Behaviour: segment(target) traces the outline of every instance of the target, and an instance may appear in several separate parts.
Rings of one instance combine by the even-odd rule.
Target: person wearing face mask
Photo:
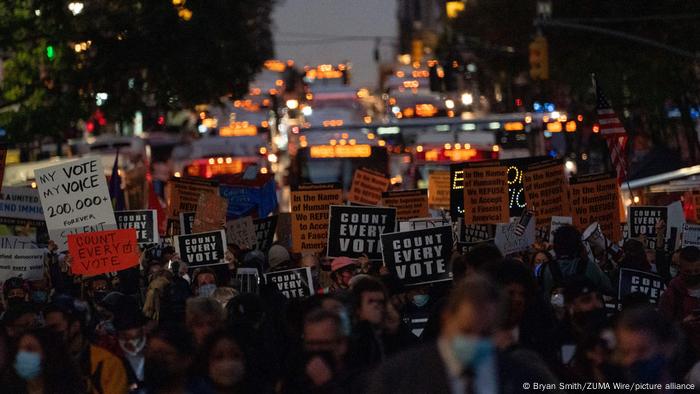
[[[453,394],[474,393],[521,393],[524,383],[535,382],[556,384],[551,375],[540,373],[529,365],[498,353],[491,338],[500,315],[502,298],[498,289],[487,279],[478,275],[472,275],[455,284],[443,310],[441,321],[440,333],[437,340],[399,354],[383,363],[374,373],[367,392],[372,394],[397,393],[407,394],[418,393],[449,393]],[[409,373],[415,371],[420,373]]]
[[[239,340],[234,335],[226,331],[217,331],[208,337],[199,353],[196,365],[199,370],[198,373],[204,380],[199,388],[202,394],[241,394],[254,392],[252,387],[259,387],[250,383],[246,373],[247,365],[245,354],[238,344]]]
[[[427,285],[410,288],[406,295],[406,302],[401,313],[401,319],[408,329],[416,338],[420,338],[431,314],[432,308],[435,303],[430,294],[430,287]]]
[[[211,269],[206,267],[195,270],[192,280],[193,293],[198,296],[208,297],[212,295],[217,288],[215,272]]]
[[[25,333],[18,339],[18,345],[9,370],[0,383],[3,392],[12,393],[64,394],[85,392],[82,378],[76,365],[69,359],[65,358],[66,350],[64,344],[55,334],[45,329],[37,329]]]
[[[122,308],[115,314],[114,324],[118,341],[119,353],[126,362],[130,390],[133,392],[143,387],[144,377],[145,352],[146,338],[145,328],[146,320],[136,304]]]
[[[42,279],[33,281],[29,281],[29,285],[30,291],[29,300],[36,306],[40,308],[44,305],[49,301],[50,287],[47,278],[42,278]]]
[[[659,311],[668,319],[681,324],[689,340],[696,352],[700,352],[700,249],[693,246],[688,246],[681,249],[679,256],[680,267],[678,276],[672,279],[661,296],[659,303]]]
[[[349,288],[351,280],[355,274],[357,266],[353,260],[347,257],[336,257],[331,264],[331,278],[333,282],[331,286],[322,289],[317,293],[322,294],[329,294],[336,291],[347,291]]]
[[[5,303],[5,310],[9,309],[12,305],[28,301],[29,294],[28,290],[28,286],[27,282],[23,279],[18,277],[13,277],[6,280],[3,284],[3,291]]]

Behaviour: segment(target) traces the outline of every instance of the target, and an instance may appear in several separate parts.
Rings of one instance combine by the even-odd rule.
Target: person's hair
[[[239,294],[238,291],[231,287],[217,287],[217,289],[212,293],[211,298],[215,299],[218,302],[224,307],[230,300]]]
[[[78,367],[72,358],[67,356],[68,350],[63,340],[55,333],[46,328],[38,328],[26,332],[21,335],[19,339],[26,336],[34,337],[39,343],[43,352],[42,369],[42,374],[45,392],[49,392],[57,394],[69,394],[85,392],[84,381],[81,376]],[[11,367],[11,379],[12,383],[5,387],[10,392],[24,391],[20,388],[25,384]],[[16,357],[18,350],[15,350],[13,358]],[[18,390],[8,388],[15,386]]]
[[[365,276],[354,284],[351,291],[351,302],[354,311],[358,311],[362,304],[362,297],[364,293],[373,292],[380,292],[387,296],[387,292],[385,287],[382,282],[374,278],[369,276]]]
[[[452,260],[452,267],[453,277],[458,280],[464,277],[469,268],[471,267],[473,271],[482,272],[490,267],[497,264],[504,258],[500,251],[495,245],[488,243],[484,243],[476,246],[465,254]]]
[[[550,253],[546,250],[539,249],[541,250],[536,250],[531,253],[529,261],[531,267],[534,267],[536,264],[536,259],[537,255],[541,254],[545,255],[547,259],[547,263],[552,261],[553,259],[551,253]]]
[[[26,302],[19,302],[21,303],[11,305],[5,312],[2,317],[2,325],[7,326],[12,325],[15,321],[19,319],[23,316],[29,314],[36,314],[36,311],[32,303]]]
[[[694,246],[685,246],[680,251],[679,258],[686,262],[695,262],[700,261],[700,249]]]
[[[536,287],[535,281],[531,271],[522,263],[516,260],[510,259],[506,259],[501,263],[499,264],[494,276],[497,283],[504,286],[514,283],[522,285],[526,292],[528,298],[534,296]]]
[[[149,340],[154,339],[159,339],[171,346],[183,357],[189,357],[194,353],[195,348],[192,336],[184,329],[181,324],[161,324],[158,328],[149,334]]]
[[[499,290],[487,277],[480,275],[474,275],[465,278],[454,285],[449,295],[445,309],[447,311],[456,311],[459,307],[465,303],[470,303],[475,305],[492,304],[500,304],[502,300],[502,296]]]
[[[336,330],[336,336],[339,338],[345,336],[342,326],[342,321],[340,317],[337,313],[319,307],[311,311],[305,316],[304,321],[304,328],[308,325],[320,323],[328,320],[332,321],[335,326]]]
[[[217,322],[224,323],[225,312],[221,304],[215,299],[208,297],[191,297],[186,302],[186,324],[189,326],[191,322],[201,319],[206,316],[215,318]]]
[[[581,239],[581,234],[573,225],[563,225],[554,232],[553,248],[557,258],[566,257],[578,257],[582,256],[583,246]]]
[[[651,305],[640,305],[623,310],[619,316],[617,323],[617,328],[637,332],[644,332],[653,337],[661,344],[667,344],[673,342],[677,334],[671,322],[664,318],[664,316]]]

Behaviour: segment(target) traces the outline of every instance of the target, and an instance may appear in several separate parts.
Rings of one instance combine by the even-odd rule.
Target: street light
[[[75,16],[81,13],[84,7],[84,3],[80,2],[72,2],[68,4],[68,8],[74,16]]]
[[[298,108],[299,104],[299,102],[295,99],[291,99],[286,101],[286,105],[289,109],[294,110]]]
[[[464,105],[467,106],[472,104],[473,102],[473,97],[471,93],[463,93],[461,96],[461,100]]]

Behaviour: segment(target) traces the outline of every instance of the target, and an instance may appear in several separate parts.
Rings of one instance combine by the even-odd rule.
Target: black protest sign
[[[119,229],[132,228],[136,230],[137,242],[140,244],[147,244],[158,243],[157,218],[156,210],[132,210],[128,211],[115,211],[115,217],[117,221],[117,225]]]
[[[175,236],[175,245],[176,251],[184,262],[188,263],[190,267],[196,267],[210,265],[225,264],[224,256],[226,251],[226,235],[223,229],[216,231]]]
[[[197,212],[180,212],[179,216],[180,228],[180,235],[187,235],[193,233],[194,220]]]
[[[651,303],[657,303],[666,286],[662,278],[655,274],[647,272],[622,268],[619,272],[618,295],[618,300],[622,300],[628,294],[637,292],[645,294],[649,299]]]
[[[274,239],[277,223],[278,218],[275,214],[275,216],[270,216],[265,218],[257,219],[253,221],[255,228],[256,238],[256,242],[255,249],[265,252],[267,252],[271,246]]]
[[[396,208],[348,206],[331,205],[330,210],[330,215],[328,231],[328,257],[337,257],[344,256],[354,258],[366,254],[370,260],[380,260],[382,256],[380,237],[382,233],[395,232],[396,218]]]
[[[391,273],[397,277],[403,284],[409,286],[435,282],[448,281],[452,279],[451,267],[449,267],[449,259],[453,246],[452,226],[444,226],[435,228],[383,234],[381,238],[383,247],[384,262]]]
[[[629,234],[630,238],[636,238],[642,236],[644,236],[646,240],[646,246],[653,249],[655,248],[656,240],[656,225],[659,220],[662,220],[667,223],[668,208],[664,206],[629,206],[629,217],[628,221],[629,225]]]
[[[297,298],[305,298],[314,295],[314,288],[310,268],[307,267],[288,270],[270,272],[265,274],[265,277],[268,282],[274,283],[278,290],[288,299]]]

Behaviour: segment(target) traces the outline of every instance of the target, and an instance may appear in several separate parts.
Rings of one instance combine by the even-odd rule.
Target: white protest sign
[[[549,232],[549,243],[553,245],[554,235],[555,231],[559,228],[565,225],[572,225],[572,217],[568,216],[551,216],[551,222]]]
[[[20,277],[26,280],[39,280],[43,278],[44,270],[44,251],[40,249],[4,249],[0,254],[0,282],[3,282],[12,277]]]
[[[0,217],[21,219],[39,221],[44,221],[44,216],[37,189],[25,187],[12,187],[4,186],[0,195]]]
[[[36,243],[32,238],[23,236],[2,236],[0,239],[0,250],[19,249],[37,249],[38,247]]]
[[[535,242],[536,233],[535,228],[535,220],[533,219],[528,224],[522,236],[518,236],[515,234],[516,222],[508,223],[500,223],[496,225],[496,231],[494,239],[494,243],[504,256],[526,250]]]
[[[696,224],[687,224],[687,223],[683,225],[682,236],[682,243],[681,247],[691,246],[700,247],[700,225]]]
[[[85,158],[62,164],[35,170],[35,176],[47,226],[51,239],[55,241],[61,251],[67,250],[67,235],[88,232],[108,230],[117,228],[115,217],[102,164],[99,158]]]
[[[675,228],[675,239],[671,241],[673,245],[678,245],[680,238],[680,234],[683,228],[683,226],[686,222],[682,204],[679,200],[667,205],[668,213],[668,222],[666,228],[666,240],[670,242]]]

